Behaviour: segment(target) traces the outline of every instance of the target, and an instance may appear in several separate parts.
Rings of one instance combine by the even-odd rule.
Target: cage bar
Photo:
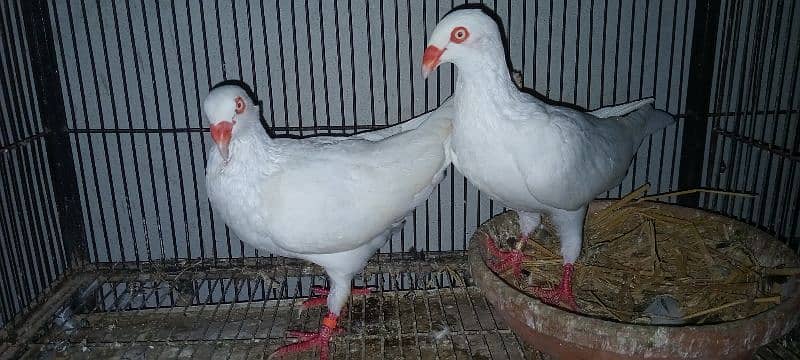
[[[0,121],[0,355],[48,353],[171,357],[201,353],[257,357],[284,343],[283,329],[316,327],[323,312],[313,311],[296,316],[297,304],[314,286],[327,284],[322,269],[295,260],[279,258],[244,244],[213,214],[203,183],[210,142],[200,106],[210,87],[225,80],[239,80],[252,86],[266,127],[276,136],[349,135],[392,125],[440,106],[455,89],[455,68],[445,64],[427,81],[420,76],[419,63],[428,33],[448,11],[466,1],[224,1],[9,0],[0,5],[0,108],[6,111]],[[623,182],[602,196],[616,198],[649,181],[653,193],[701,187],[759,195],[749,199],[713,194],[672,197],[667,200],[722,213],[763,229],[800,253],[800,103],[798,97],[800,58],[800,5],[797,0],[655,0],[595,0],[541,1],[496,0],[480,2],[500,18],[511,67],[521,74],[523,85],[551,99],[591,109],[654,96],[656,107],[676,115],[678,123],[644,140]],[[472,285],[463,261],[470,236],[481,223],[507,208],[476,188],[452,166],[426,203],[408,215],[402,228],[379,252],[354,284],[376,286],[377,293],[352,299],[346,321],[352,332],[336,340],[332,350],[339,357],[538,358],[542,355],[521,345]],[[797,353],[795,332],[783,345],[771,344],[759,353],[760,358],[789,358]],[[47,325],[49,330],[35,335],[31,327]],[[431,335],[449,328],[442,339]],[[14,341],[27,338],[27,349]]]

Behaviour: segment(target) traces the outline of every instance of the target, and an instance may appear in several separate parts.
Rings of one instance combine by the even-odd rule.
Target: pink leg
[[[563,265],[562,279],[558,287],[552,288],[534,287],[530,289],[531,293],[545,303],[554,305],[558,305],[562,303],[568,308],[573,311],[577,310],[577,304],[573,295],[571,283],[574,270],[574,265],[570,263]]]
[[[306,309],[312,308],[320,306],[325,305],[327,301],[327,297],[331,290],[320,286],[313,286],[311,289],[313,296],[307,300],[303,302],[302,306]],[[358,288],[351,290],[351,295],[367,295],[372,292],[372,288]]]
[[[298,340],[291,344],[283,346],[279,348],[269,356],[270,359],[275,358],[282,358],[290,354],[294,354],[318,347],[320,352],[320,360],[327,360],[329,357],[329,343],[331,338],[342,330],[337,328],[337,322],[338,316],[332,313],[328,313],[323,319],[322,324],[318,332],[289,331],[288,336],[296,338]]]
[[[512,271],[513,276],[517,279],[521,277],[521,268],[522,262],[525,258],[522,249],[527,239],[524,235],[518,238],[518,242],[514,249],[508,250],[502,250],[498,247],[493,238],[487,235],[487,249],[491,255],[495,258],[489,261],[488,266],[496,273],[501,274],[507,271]]]

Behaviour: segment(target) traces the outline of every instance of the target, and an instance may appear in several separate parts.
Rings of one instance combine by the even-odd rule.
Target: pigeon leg
[[[577,304],[573,295],[571,283],[574,270],[574,265],[571,263],[567,263],[563,265],[562,278],[560,284],[554,288],[534,287],[530,288],[530,292],[537,297],[543,302],[548,304],[555,305],[564,304],[569,309],[575,311],[577,310]]]
[[[317,307],[326,304],[328,295],[329,295],[330,291],[329,289],[319,286],[313,286],[311,289],[313,296],[307,300],[302,303],[303,308],[307,309]],[[351,295],[368,295],[373,291],[372,288],[358,288],[351,290]]]
[[[575,300],[571,285],[574,269],[574,264],[580,253],[583,234],[583,224],[586,213],[586,206],[573,211],[560,210],[551,212],[551,217],[559,232],[561,243],[561,253],[564,259],[562,277],[559,285],[554,288],[545,288],[539,287],[531,288],[531,293],[546,303],[555,305],[562,304],[567,308],[573,310],[577,310],[577,304]]]
[[[288,355],[302,352],[314,348],[319,348],[320,360],[327,360],[329,357],[329,342],[332,337],[341,331],[337,326],[337,322],[338,316],[332,313],[328,313],[322,320],[322,324],[318,332],[289,331],[287,336],[293,337],[298,340],[291,344],[283,346],[279,348],[269,356],[270,359],[277,358],[282,358]]]
[[[501,250],[497,245],[495,241],[491,236],[487,236],[487,250],[495,258],[489,261],[488,265],[495,273],[503,273],[510,270],[517,279],[521,277],[521,265],[526,256],[523,254],[522,249],[527,241],[527,237],[523,235],[518,238],[518,241],[514,249],[508,250]]]

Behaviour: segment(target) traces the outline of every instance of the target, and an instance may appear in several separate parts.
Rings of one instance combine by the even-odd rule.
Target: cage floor
[[[284,338],[285,330],[316,330],[325,311],[325,307],[300,311],[301,298],[252,302],[244,304],[220,304],[131,311],[92,313],[78,316],[85,326],[70,335],[57,331],[40,342],[42,352],[56,358],[87,358],[165,359],[174,358],[213,359],[260,359],[288,341]],[[515,336],[495,315],[492,309],[475,286],[434,290],[420,290],[381,292],[366,296],[354,296],[339,324],[348,331],[334,338],[330,352],[334,359],[382,359],[405,358],[440,359],[530,359],[534,352],[525,350]],[[309,352],[297,358],[316,358],[316,353]]]
[[[112,275],[102,270],[75,289],[72,297],[73,323],[79,326],[70,332],[52,323],[29,343],[22,357],[30,359],[263,359],[280,346],[290,342],[285,336],[286,330],[316,330],[327,309],[323,307],[300,311],[309,284],[325,282],[317,271],[286,266],[270,266],[256,274],[249,270],[181,271],[166,274],[140,272]],[[360,276],[375,290],[372,294],[352,296],[339,324],[347,331],[334,338],[331,345],[332,359],[550,359],[545,355],[524,345],[502,321],[477,287],[473,286],[462,255],[455,260],[429,259],[411,262],[412,268],[399,261],[388,262],[384,259],[372,263],[380,271]],[[787,336],[761,348],[755,356],[759,359],[800,359],[800,330],[796,329]],[[317,359],[318,353],[307,351],[294,359]]]

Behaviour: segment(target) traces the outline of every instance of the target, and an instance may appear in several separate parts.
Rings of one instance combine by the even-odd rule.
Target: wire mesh
[[[703,206],[762,227],[783,239],[793,248],[800,251],[800,234],[798,227],[800,219],[800,174],[797,170],[800,159],[800,128],[799,123],[800,103],[795,95],[800,85],[798,78],[800,47],[797,36],[800,25],[795,20],[800,14],[800,7],[796,1],[777,1],[753,2],[730,0],[724,2],[724,16],[726,20],[718,46],[721,55],[717,58],[712,102],[708,156],[705,184],[710,187],[759,194],[754,199],[712,195],[703,197]]]
[[[283,266],[259,272],[265,268],[249,268],[234,272],[213,270],[203,271],[199,267],[184,271],[138,273],[134,272],[98,273],[74,291],[80,295],[68,320],[69,327],[55,326],[31,343],[25,355],[32,357],[105,358],[189,358],[262,359],[287,341],[286,330],[315,331],[326,311],[319,308],[303,310],[301,303],[310,284],[318,283],[323,273],[318,269],[312,270]],[[358,280],[358,284],[374,287],[370,295],[352,295],[339,325],[348,330],[331,341],[332,357],[338,359],[380,359],[403,358],[438,359],[550,359],[545,355],[524,345],[504,323],[498,310],[491,306],[478,288],[474,286],[463,256],[435,257],[424,260],[410,258],[388,271],[382,258],[372,262]],[[795,332],[762,348],[755,356],[759,359],[791,359],[800,354],[797,339],[800,333]],[[319,358],[313,351],[295,358]]]
[[[226,259],[264,255],[242,243],[215,217],[206,199],[203,173],[209,144],[199,105],[211,85],[226,79],[240,79],[252,85],[261,102],[266,125],[277,135],[350,134],[393,124],[436,107],[452,92],[455,74],[450,66],[444,66],[426,83],[417,70],[427,36],[441,16],[462,2],[337,2],[323,1],[267,3],[243,0],[231,2],[151,2],[51,1],[66,106],[81,194],[91,261],[99,266],[122,262],[140,263],[166,259]],[[552,98],[592,108],[655,95],[658,107],[680,115],[685,105],[688,51],[691,42],[693,1],[664,1],[655,2],[611,1],[534,2],[502,1],[485,4],[499,14],[507,34],[512,64],[521,71],[527,85]],[[453,167],[428,202],[409,216],[402,230],[380,252],[427,251],[464,251],[468,236],[481,222],[503,210],[503,205],[478,192]],[[678,176],[680,124],[645,140],[626,180],[606,196],[618,196],[649,180],[659,191],[673,190]]]
[[[225,273],[187,271],[146,278],[141,275],[100,275],[79,291],[88,294],[76,309],[73,323],[84,325],[69,331],[57,327],[40,339],[31,354],[56,353],[79,357],[145,356],[150,357],[200,356],[261,358],[284,343],[286,329],[316,330],[325,311],[319,309],[301,310],[300,299],[320,272],[299,276],[287,266],[260,273],[240,272],[232,277]],[[349,333],[337,337],[331,346],[335,358],[472,358],[477,357],[522,359],[528,352],[499,318],[476,287],[472,285],[462,256],[453,259],[441,258],[430,261],[410,260],[393,272],[362,273],[360,284],[374,287],[374,293],[364,296],[353,296],[341,321]],[[380,261],[374,261],[368,269],[382,271]]]
[[[0,330],[14,318],[35,303],[64,272],[67,266],[54,199],[47,152],[44,139],[46,133],[36,98],[30,61],[29,44],[26,37],[19,2],[13,1],[0,3],[0,39],[3,45],[0,51],[0,103],[4,115],[0,119]]]

